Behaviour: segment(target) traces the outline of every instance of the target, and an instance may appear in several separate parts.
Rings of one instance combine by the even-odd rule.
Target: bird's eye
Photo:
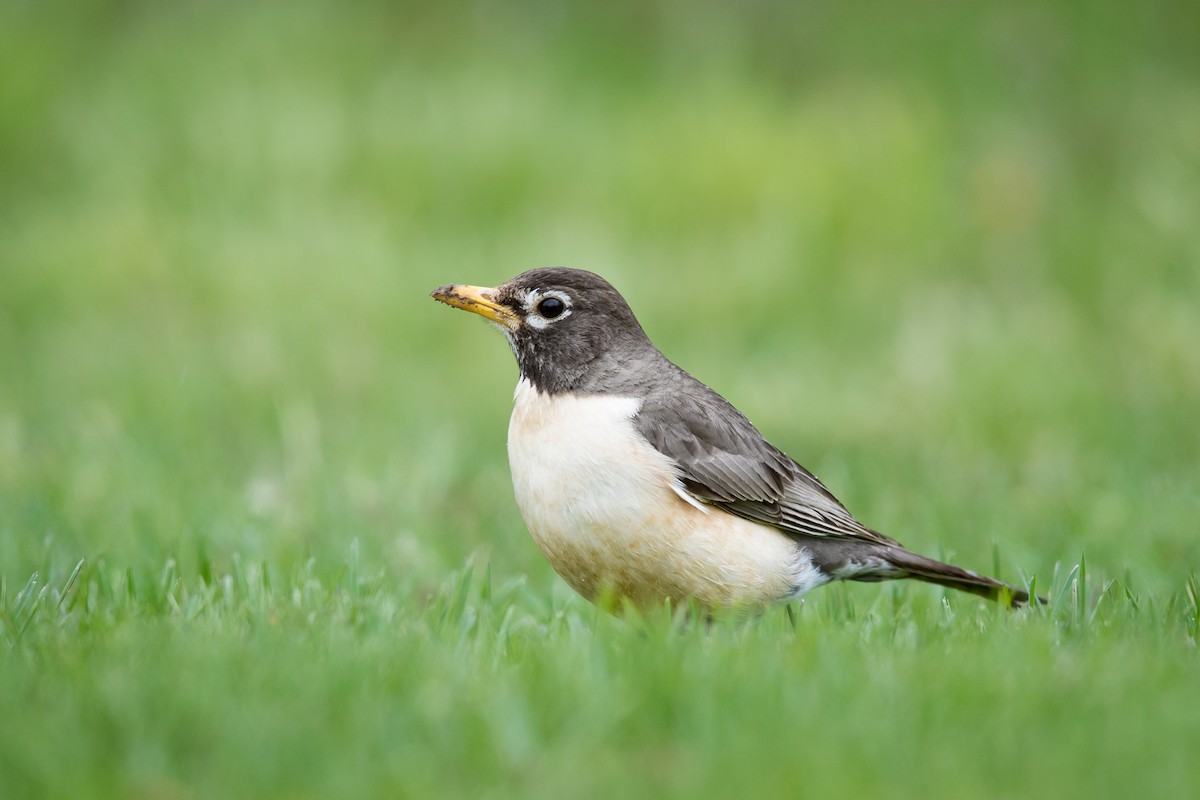
[[[559,298],[551,296],[543,298],[537,305],[537,309],[540,315],[547,319],[553,319],[559,317],[564,311],[566,307],[564,302]]]

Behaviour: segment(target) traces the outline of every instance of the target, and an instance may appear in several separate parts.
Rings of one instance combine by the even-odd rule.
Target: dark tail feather
[[[1013,607],[1025,606],[1031,599],[1028,592],[983,575],[910,552],[898,547],[890,547],[882,554],[889,564],[904,573],[901,577],[907,577],[975,594],[994,601],[1006,602]],[[1037,596],[1037,603],[1044,605],[1048,603],[1045,597]]]

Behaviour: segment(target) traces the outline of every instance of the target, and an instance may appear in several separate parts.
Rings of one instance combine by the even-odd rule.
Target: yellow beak
[[[450,306],[474,313],[514,331],[520,324],[521,318],[509,308],[494,301],[495,289],[468,285],[446,285],[438,288],[431,293],[431,297]]]

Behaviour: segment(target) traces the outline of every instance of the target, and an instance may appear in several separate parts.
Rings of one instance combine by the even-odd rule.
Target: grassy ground
[[[0,797],[465,796],[1194,796],[1200,783],[1200,671],[1196,572],[1200,569],[1200,232],[1200,52],[1188,4],[803,4],[644,3],[633,8],[420,4],[13,2],[0,3]],[[662,614],[612,619],[570,595],[537,554],[512,503],[503,445],[514,366],[500,337],[425,297],[442,282],[496,283],[531,265],[591,267],[617,283],[665,352],[739,405],[776,442],[819,474],[863,520],[919,550],[1036,586],[1055,601],[1047,611],[1011,614],[934,588],[909,585],[828,587],[799,607],[794,629],[782,611],[702,627]]]

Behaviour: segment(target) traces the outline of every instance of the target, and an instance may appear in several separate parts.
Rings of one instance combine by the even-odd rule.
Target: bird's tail
[[[1026,605],[1031,599],[1027,591],[960,567],[938,561],[906,550],[898,545],[888,544],[863,548],[861,544],[852,548],[823,549],[820,566],[838,579],[871,582],[894,579],[911,578],[971,593],[1015,607]],[[1047,604],[1046,598],[1037,597],[1038,604]]]
[[[896,547],[887,547],[883,556],[891,566],[904,574],[897,577],[907,577],[975,594],[994,601],[1004,602],[1013,607],[1025,606],[1031,599],[1027,591],[960,567],[945,563]],[[1047,604],[1046,599],[1039,596],[1035,598],[1039,604]]]

